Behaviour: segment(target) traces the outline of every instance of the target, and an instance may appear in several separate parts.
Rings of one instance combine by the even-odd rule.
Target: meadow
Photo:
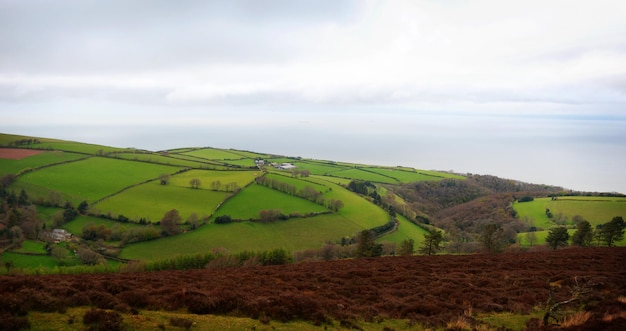
[[[184,222],[192,213],[196,213],[200,218],[207,218],[215,211],[217,207],[229,194],[225,192],[218,192],[202,189],[192,189],[188,185],[185,187],[173,185],[161,185],[159,181],[155,180],[141,185],[135,186],[120,193],[107,198],[99,202],[93,206],[99,213],[104,214],[110,213],[114,218],[118,215],[123,215],[134,221],[144,218],[149,222],[159,222],[168,210],[177,209]]]
[[[82,235],[82,229],[87,225],[92,224],[96,226],[104,225],[107,229],[118,228],[121,230],[127,230],[131,228],[137,227],[141,227],[143,225],[136,224],[131,222],[123,223],[115,221],[102,218],[81,215],[73,220],[64,224],[59,228],[61,228],[66,230],[74,235]]]
[[[271,189],[260,185],[254,184],[244,189],[232,198],[225,202],[215,214],[215,216],[225,215],[229,215],[234,219],[240,219],[244,220],[253,219],[258,219],[260,210],[271,210],[276,209],[281,210],[282,214],[298,213],[302,214],[311,213],[327,212],[328,209],[313,202]]]
[[[210,160],[238,160],[244,158],[242,155],[231,152],[227,150],[212,148],[202,148],[204,149],[199,149],[187,152],[179,153],[183,155],[188,155],[205,159]]]
[[[57,151],[45,151],[45,152],[18,160],[6,159],[0,158],[0,177],[9,174],[18,174],[23,171],[29,169],[33,169],[52,164],[55,164],[79,159],[86,157],[83,155],[69,152]]]
[[[357,168],[348,169],[332,173],[333,176],[359,180],[366,181],[384,183],[391,184],[395,184],[399,182],[397,180],[381,174],[371,172]]]
[[[39,187],[40,191],[27,190],[31,197],[47,199],[48,192],[54,190],[65,194],[76,204],[83,200],[92,202],[118,192],[127,187],[155,178],[164,173],[174,173],[180,169],[175,167],[97,157],[92,157],[80,161],[48,167],[37,171],[28,173],[20,177],[14,185],[15,189]]]
[[[618,216],[626,217],[626,198],[606,197],[558,197],[555,201],[550,198],[538,198],[530,202],[518,203],[514,203],[513,207],[518,213],[520,219],[527,217],[533,221],[533,225],[539,228],[546,229],[557,224],[546,215],[546,209],[550,209],[551,213],[556,217],[560,214],[567,218],[566,225],[573,225],[572,218],[577,215],[580,215],[594,226],[609,222],[613,217]]]
[[[420,172],[386,168],[364,168],[364,170],[377,173],[391,178],[401,183],[406,183],[422,181],[435,180],[440,180],[444,177],[438,175],[432,174],[427,174]]]
[[[185,167],[194,168],[199,168],[206,167],[208,164],[200,162],[175,158],[166,156],[156,153],[115,153],[113,157],[126,160],[147,162],[173,166]]]
[[[229,171],[209,170],[189,170],[170,177],[168,185],[183,187],[189,188],[191,179],[199,179],[201,183],[200,185],[200,189],[212,189],[212,183],[218,181],[222,184],[219,190],[225,190],[225,185],[231,183],[237,183],[239,188],[243,188],[251,182],[260,174],[260,171],[237,171],[233,170]]]
[[[300,169],[309,170],[311,174],[317,175],[321,175],[330,174],[347,169],[347,167],[343,166],[338,166],[326,163],[310,161],[302,160],[303,161],[298,161],[294,163]]]

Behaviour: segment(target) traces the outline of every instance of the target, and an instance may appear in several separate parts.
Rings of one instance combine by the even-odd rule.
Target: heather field
[[[32,325],[45,325],[42,321],[53,321],[55,329],[78,330],[85,328],[86,308],[100,309],[93,313],[112,312],[104,316],[120,318],[119,324],[130,329],[145,329],[157,321],[167,325],[167,318],[174,315],[196,324],[191,329],[228,329],[228,325],[246,325],[240,329],[272,330],[347,329],[380,330],[470,329],[493,330],[504,327],[513,330],[623,330],[626,326],[626,274],[623,267],[626,263],[624,248],[587,248],[561,250],[556,252],[516,253],[494,255],[395,257],[304,263],[294,265],[135,273],[29,276],[0,276],[0,313],[5,314],[2,323],[28,321]],[[542,326],[542,322],[552,287],[552,303],[572,300],[572,290],[582,291],[581,297],[570,304],[562,304],[548,320],[552,327]]]

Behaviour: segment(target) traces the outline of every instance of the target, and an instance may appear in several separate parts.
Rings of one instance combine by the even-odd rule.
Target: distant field
[[[395,179],[402,183],[406,183],[422,181],[435,180],[439,180],[443,179],[443,177],[432,175],[434,174],[426,174],[419,172],[414,171],[398,170],[386,168],[365,168],[365,170],[381,174]]]
[[[254,159],[241,159],[239,160],[226,160],[222,162],[224,162],[231,165],[235,165],[243,167],[255,167],[256,165],[254,161]]]
[[[332,173],[332,176],[342,177],[347,178],[373,182],[382,183],[396,184],[399,182],[392,178],[360,169],[354,168],[350,169]]]
[[[199,168],[207,165],[201,162],[197,162],[186,160],[178,159],[157,154],[133,153],[118,153],[113,157],[117,158],[134,161],[140,161],[156,163],[166,165],[186,167]]]
[[[30,188],[38,187],[42,189],[32,193],[27,190],[31,197],[38,197],[47,198],[47,191],[58,191],[66,194],[71,197],[73,202],[79,202],[83,200],[93,201],[119,191],[124,188],[148,179],[155,178],[164,173],[173,173],[179,169],[174,167],[106,158],[94,157],[88,159],[46,168],[21,176],[13,186],[17,189],[23,187],[28,189],[29,185],[20,186],[22,183],[31,184]]]
[[[168,185],[190,188],[190,181],[195,178],[201,181],[200,189],[211,189],[211,183],[218,180],[222,186],[221,190],[225,190],[224,185],[229,183],[236,182],[241,189],[254,180],[256,176],[260,175],[260,171],[253,171],[233,170],[229,171],[197,170],[190,170],[171,177]]]
[[[177,209],[184,221],[190,214],[195,213],[200,217],[207,217],[213,213],[215,209],[226,197],[229,194],[225,192],[217,192],[201,189],[194,189],[172,185],[162,185],[157,181],[153,181],[148,183],[133,187],[121,193],[108,198],[95,205],[96,209],[103,213],[111,212],[113,216],[121,214],[133,220],[138,220],[141,218],[146,218],[152,222],[160,221],[166,212],[172,209]]]
[[[259,185],[254,184],[239,192],[236,196],[225,202],[215,215],[229,215],[233,218],[238,219],[258,219],[260,210],[280,209],[285,214],[294,213],[323,212],[329,210],[324,207],[307,200],[293,196]]]
[[[280,172],[275,173],[270,173],[266,175],[266,179],[267,178],[271,180],[275,180],[291,185],[295,186],[297,190],[301,190],[308,186],[313,187],[316,191],[323,192],[328,190],[328,187],[319,183],[314,182],[310,181],[306,178],[294,178],[289,175],[286,175]]]
[[[78,142],[60,141],[55,142],[44,142],[37,144],[27,145],[28,148],[45,149],[59,150],[71,152],[82,153],[86,154],[95,155],[101,152],[105,154],[113,152],[120,152],[129,151],[129,149],[104,146],[100,145],[80,143]]]
[[[81,236],[83,227],[91,223],[97,226],[104,225],[106,228],[119,227],[122,229],[129,229],[134,227],[138,227],[143,226],[131,222],[125,223],[118,222],[97,217],[83,216],[82,215],[60,227],[75,235]]]
[[[155,260],[169,258],[181,255],[187,255],[208,252],[215,248],[224,248],[233,253],[249,250],[259,251],[277,248],[283,248],[293,251],[321,247],[327,241],[335,242],[346,236],[352,236],[364,228],[338,214],[328,214],[309,218],[289,220],[264,224],[248,222],[224,224],[211,224],[205,225],[196,230],[179,235],[146,242],[129,245],[124,248],[120,257],[132,259]]]
[[[531,202],[519,203],[513,204],[514,208],[518,213],[520,220],[525,216],[534,219],[535,226],[545,228],[555,225],[546,215],[545,211],[548,207],[554,216],[561,213],[568,218],[568,224],[572,225],[572,217],[579,214],[594,226],[608,222],[614,217],[619,216],[626,217],[626,198],[580,197],[560,197],[556,200],[551,200],[551,198],[538,198]]]
[[[3,263],[11,262],[15,268],[37,268],[35,267],[53,268],[58,265],[57,261],[54,257],[46,255],[29,255],[19,254],[11,252],[4,252],[1,256]]]
[[[44,254],[47,254],[45,247],[46,246],[44,242],[38,241],[28,240],[24,240],[22,243],[20,248],[12,250],[15,252],[19,253],[23,253]]]
[[[415,243],[414,244],[415,250],[417,251],[424,241],[424,235],[430,234],[428,231],[412,223],[403,216],[398,214],[396,217],[399,221],[399,225],[398,229],[394,232],[388,235],[382,237],[377,240],[379,242],[389,242],[396,243],[397,250],[401,242],[408,239],[413,239]]]
[[[188,152],[181,153],[181,154],[194,156],[202,158],[209,160],[235,160],[244,158],[241,155],[230,152],[226,150],[211,148],[204,148],[206,149],[201,149]]]
[[[0,157],[0,177],[9,174],[18,174],[22,170],[35,168],[51,164],[74,160],[85,157],[84,155],[59,151],[45,151],[45,152],[18,160],[4,159]]]
[[[349,168],[344,166],[339,166],[328,164],[317,162],[300,161],[296,163],[300,169],[304,169],[308,170],[313,174],[319,175],[330,174],[347,169]]]

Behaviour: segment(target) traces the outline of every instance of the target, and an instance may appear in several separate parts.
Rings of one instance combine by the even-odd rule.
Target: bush
[[[105,330],[110,331],[123,330],[122,325],[122,317],[119,313],[111,311],[107,311],[99,309],[93,309],[93,308],[86,312],[83,318],[83,323],[88,326],[88,330]]]
[[[534,198],[531,196],[525,196],[521,198],[517,201],[521,203],[525,202],[529,202],[534,201]]]
[[[12,331],[16,331],[21,330],[30,329],[31,325],[27,317],[17,317],[12,315],[8,313],[0,314],[0,330]]]

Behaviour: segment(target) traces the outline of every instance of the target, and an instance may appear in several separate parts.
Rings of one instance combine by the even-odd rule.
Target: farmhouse
[[[287,170],[292,169],[297,167],[294,164],[290,163],[283,163],[275,167],[278,169],[283,170]]]
[[[52,234],[52,239],[56,242],[64,241],[69,240],[72,236],[72,234],[68,232],[64,229],[53,229]]]

